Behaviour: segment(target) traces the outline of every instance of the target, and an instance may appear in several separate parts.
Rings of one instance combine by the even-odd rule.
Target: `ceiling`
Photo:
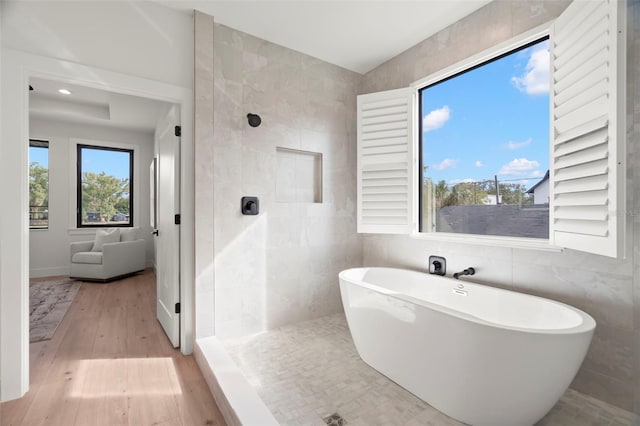
[[[188,13],[195,9],[214,16],[216,22],[356,72],[363,74],[383,63],[490,2],[492,0],[421,0],[413,1],[391,0],[326,0],[322,1],[310,0],[283,1],[261,0],[202,1],[184,0],[155,0],[169,7]],[[49,80],[33,78],[30,82],[34,90],[30,92],[30,116],[62,121],[136,130],[153,131],[159,116],[167,106],[162,102]],[[70,96],[58,92],[63,87],[72,92]]]
[[[256,1],[242,0],[226,1],[156,0],[170,7],[187,12],[196,9],[214,16],[216,22],[359,73],[364,74],[409,48],[487,4],[491,0],[419,0],[413,1],[391,0],[382,1],[358,0],[331,0],[319,1],[309,0],[283,1],[261,0]]]
[[[66,122],[89,124],[122,129],[138,130],[152,132],[155,128],[161,113],[166,111],[167,106],[164,102],[92,88],[38,78],[31,78],[30,83],[34,90],[30,92],[30,117],[53,119]],[[61,94],[58,89],[66,89],[70,91],[70,95]]]

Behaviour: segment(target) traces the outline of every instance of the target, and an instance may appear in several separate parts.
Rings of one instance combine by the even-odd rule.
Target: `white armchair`
[[[119,278],[144,270],[145,266],[145,239],[136,239],[138,240],[106,243],[102,246],[102,251],[92,251],[94,243],[93,241],[71,243],[70,250],[71,261],[69,274],[71,278],[104,282]]]

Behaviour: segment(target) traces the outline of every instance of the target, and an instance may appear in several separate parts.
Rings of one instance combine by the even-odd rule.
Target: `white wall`
[[[213,207],[215,258],[215,335],[222,338],[244,335],[342,311],[338,278],[339,271],[362,264],[362,238],[356,232],[356,122],[355,113],[356,95],[363,76],[222,25],[215,25],[213,45],[214,64]],[[294,168],[278,160],[277,147],[321,153],[323,162],[323,203],[299,202],[283,202],[277,178],[279,172],[294,173]],[[257,196],[260,200],[260,214],[252,216],[240,214],[241,196]],[[262,124],[254,129],[247,124],[247,112],[262,116]],[[211,229],[198,228],[198,232],[211,233]]]
[[[195,304],[196,326],[196,338],[206,337],[215,335],[214,268],[214,214],[214,194],[212,189],[214,185],[213,171],[214,155],[214,144],[212,140],[214,136],[214,17],[197,11],[194,14],[194,47],[198,59],[194,64],[194,116],[194,146],[196,178],[195,187],[195,217],[199,232],[195,236],[195,263],[194,268],[196,297]]]
[[[28,197],[27,175],[28,105],[26,90],[29,76],[61,79],[68,78],[71,82],[99,88],[119,88],[124,93],[152,97],[161,100],[180,103],[183,116],[183,136],[182,161],[190,166],[193,160],[192,135],[193,26],[190,14],[184,14],[147,2],[1,2],[0,23],[2,50],[2,139],[0,143],[0,181],[17,183],[10,185],[0,185],[0,198],[13,201],[0,209],[0,253],[1,337],[0,346],[0,401],[21,397],[28,390],[28,242],[29,236],[27,215]],[[190,242],[193,237],[193,177],[181,179],[188,190],[182,190],[181,208],[184,217],[181,235],[186,239],[181,245],[182,278],[181,297],[185,305],[180,324],[185,325],[181,338],[182,352],[190,353],[192,345],[192,266],[193,248]],[[183,174],[193,174],[192,168],[183,167]]]
[[[149,165],[153,157],[153,133],[147,132],[116,129],[89,125],[73,124],[45,119],[30,118],[30,138],[49,141],[49,228],[44,230],[30,230],[29,257],[30,277],[38,277],[56,275],[67,275],[69,268],[69,244],[76,241],[93,240],[96,229],[77,230],[71,224],[75,222],[75,211],[72,207],[76,196],[74,183],[76,179],[76,165],[72,161],[73,137],[97,142],[101,141],[136,146],[134,157],[137,166],[134,171],[134,226],[141,228],[143,237],[147,240],[146,258],[148,267],[154,263],[153,243],[149,223]]]
[[[631,369],[634,386],[634,413],[640,413],[640,266],[640,194],[638,190],[640,186],[640,152],[636,147],[629,151],[629,180],[632,184],[628,190],[629,194],[627,208],[627,213],[633,223],[633,227],[628,234],[629,238],[633,238],[633,253],[627,254],[633,262],[633,285],[632,289],[633,297],[633,340],[632,351],[633,364]],[[631,145],[636,145],[640,138],[640,1],[634,1],[630,3],[628,14],[628,32],[627,43],[628,54],[627,71],[628,81],[627,104],[627,139]]]
[[[549,179],[547,179],[534,189],[534,204],[549,204],[550,198],[550,190]]]

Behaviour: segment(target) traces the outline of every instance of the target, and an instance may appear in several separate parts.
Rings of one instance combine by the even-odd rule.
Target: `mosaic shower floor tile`
[[[441,413],[364,363],[357,354],[344,315],[338,314],[289,326],[247,337],[226,341],[225,346],[231,356],[279,422],[283,425],[336,425],[340,423],[327,423],[327,419],[337,414],[343,423],[352,426],[392,425],[397,426],[459,426],[463,424]],[[550,412],[536,426],[628,426],[640,424],[635,416],[628,412],[570,389]]]

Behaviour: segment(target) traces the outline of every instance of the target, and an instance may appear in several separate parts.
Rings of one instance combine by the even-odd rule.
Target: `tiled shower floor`
[[[444,415],[365,364],[359,357],[353,344],[344,315],[340,314],[301,323],[241,339],[227,340],[225,344],[226,349],[278,421],[284,425],[324,425],[323,418],[335,413],[341,415],[348,425],[385,425],[446,426],[463,424]],[[577,426],[617,426],[637,424],[634,416],[630,413],[570,389],[554,408],[538,425]]]

